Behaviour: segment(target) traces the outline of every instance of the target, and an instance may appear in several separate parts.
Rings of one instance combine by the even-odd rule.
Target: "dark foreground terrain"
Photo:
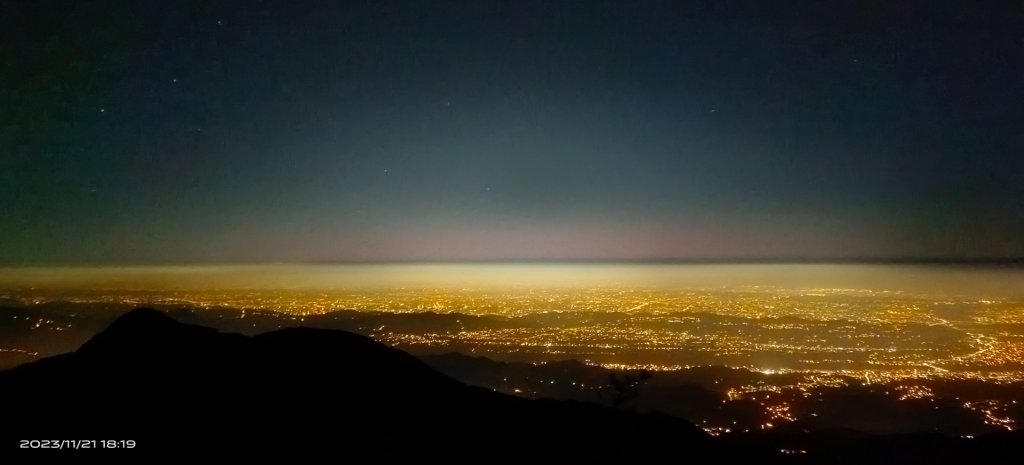
[[[273,452],[366,460],[393,459],[473,462],[630,461],[650,460],[681,463],[880,463],[951,463],[1014,457],[1024,450],[1020,433],[991,434],[973,439],[928,435],[875,436],[843,431],[738,435],[714,439],[682,419],[658,414],[638,414],[584,402],[523,399],[463,384],[439,373],[411,355],[345,331],[302,328],[285,329],[248,337],[178,322],[155,310],[140,309],[127,313],[73,353],[55,356],[0,373],[0,397],[4,402],[0,454],[85,455],[100,451],[20,450],[21,440],[134,440],[137,447],[121,454],[165,455],[215,451],[245,456]]]

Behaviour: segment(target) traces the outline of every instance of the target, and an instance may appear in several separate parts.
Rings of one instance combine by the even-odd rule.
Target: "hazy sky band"
[[[678,292],[692,290],[740,292],[757,288],[809,292],[813,290],[891,292],[935,298],[959,296],[987,299],[1024,299],[1024,272],[1020,267],[991,266],[895,265],[861,264],[678,264],[608,263],[417,263],[407,264],[166,266],[98,267],[30,267],[0,268],[0,289],[72,297],[78,291],[94,294],[98,292],[135,291],[160,293],[215,290],[267,292],[286,291],[319,292],[354,292],[441,289],[454,292],[462,289],[500,292],[523,292],[530,289],[564,289],[573,293],[595,288]]]

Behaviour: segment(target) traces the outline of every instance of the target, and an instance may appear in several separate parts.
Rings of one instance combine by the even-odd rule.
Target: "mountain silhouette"
[[[691,457],[708,454],[709,441],[702,431],[685,421],[662,415],[640,415],[585,403],[522,399],[462,384],[437,372],[413,356],[358,335],[342,331],[301,328],[289,328],[249,337],[178,322],[157,310],[138,309],[125,314],[75,352],[47,358],[0,373],[0,394],[12,406],[4,415],[11,438],[134,439],[140,450],[221,449],[228,452],[309,451],[368,454],[384,459],[481,459],[485,453],[499,458],[596,460]]]

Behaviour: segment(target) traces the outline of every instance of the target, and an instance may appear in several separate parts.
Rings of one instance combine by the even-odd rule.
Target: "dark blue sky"
[[[390,2],[216,1],[41,1],[4,3],[0,140],[0,263],[130,263],[417,259],[1014,257],[1024,255],[1024,18],[1020,2],[626,2],[542,1]]]

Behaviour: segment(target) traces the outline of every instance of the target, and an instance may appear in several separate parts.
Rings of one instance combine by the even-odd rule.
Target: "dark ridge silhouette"
[[[10,428],[6,447],[16,447],[17,439],[74,438],[136,439],[140,449],[156,451],[220,449],[227,452],[259,452],[263,451],[332,452],[388,459],[480,459],[489,455],[497,458],[622,460],[704,456],[710,443],[701,430],[681,420],[661,415],[639,415],[579,402],[534,401],[467,386],[437,372],[411,355],[346,331],[291,328],[250,337],[222,333],[207,327],[182,324],[155,310],[138,309],[125,314],[75,352],[44,359],[0,373],[0,396],[8,400],[3,422]]]
[[[325,457],[362,463],[382,460],[468,462],[512,462],[631,463],[642,461],[672,463],[946,463],[1012,456],[1021,452],[1021,433],[992,434],[971,441],[934,435],[875,436],[842,431],[710,437],[688,422],[662,414],[640,414],[584,402],[523,399],[464,384],[440,373],[413,356],[350,332],[295,327],[249,337],[181,323],[156,310],[138,309],[125,314],[75,352],[47,358],[0,373],[0,398],[4,399],[1,456],[18,449],[21,439],[133,439],[139,444],[133,454],[177,454],[216,453],[247,456],[284,451],[295,457]],[[578,370],[578,364],[565,363],[554,368]],[[805,449],[807,454],[782,453]]]

